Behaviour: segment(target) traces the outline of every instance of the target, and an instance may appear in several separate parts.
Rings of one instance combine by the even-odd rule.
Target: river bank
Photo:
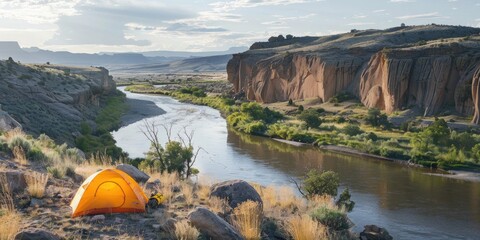
[[[144,85],[138,87],[132,86],[127,88],[129,91],[141,93],[150,93],[167,95],[184,102],[195,104],[206,105],[218,109],[227,120],[232,127],[245,133],[285,140],[296,145],[309,144],[313,144],[320,147],[320,148],[360,156],[371,157],[380,160],[391,161],[400,164],[418,167],[424,167],[428,169],[437,169],[437,173],[448,174],[454,174],[454,172],[448,172],[448,170],[454,170],[462,172],[480,172],[480,166],[468,161],[445,161],[441,159],[420,160],[412,161],[408,154],[413,150],[409,142],[412,134],[408,133],[399,134],[395,131],[381,131],[375,128],[368,128],[362,131],[360,128],[352,134],[348,132],[343,133],[343,129],[339,129],[339,125],[334,121],[339,121],[337,118],[332,120],[329,116],[323,117],[327,122],[321,126],[320,130],[312,129],[310,131],[298,129],[300,125],[288,115],[284,115],[287,119],[279,123],[274,119],[272,124],[265,124],[263,119],[255,121],[249,120],[244,124],[245,118],[252,118],[247,115],[240,115],[235,112],[241,111],[239,105],[235,105],[227,98],[204,96],[194,96],[193,91],[188,89],[183,92],[168,91],[163,89],[154,88]],[[269,118],[276,115],[275,111],[271,111],[265,114]],[[355,125],[349,124],[342,128],[350,127]],[[349,103],[346,108],[350,108],[353,106]],[[445,153],[445,157],[451,158],[451,156]],[[197,87],[194,91],[200,91]],[[268,110],[266,107],[263,111]],[[366,131],[370,131],[367,135]],[[421,159],[426,158],[421,156]]]
[[[240,178],[250,182],[256,182],[264,186],[287,186],[295,190],[292,178],[300,180],[309,169],[330,170],[339,173],[341,184],[340,191],[348,186],[353,199],[356,203],[355,210],[348,215],[357,226],[352,227],[356,233],[362,231],[364,225],[375,224],[386,228],[395,239],[415,239],[421,236],[430,239],[474,238],[478,235],[480,210],[479,201],[480,183],[453,179],[431,175],[426,170],[360,156],[321,150],[311,147],[298,147],[264,137],[240,133],[229,127],[219,111],[210,107],[180,102],[168,96],[137,94],[125,92],[128,98],[152,101],[167,113],[150,118],[149,121],[168,124],[173,123],[172,133],[183,132],[183,126],[188,126],[187,132],[195,131],[193,142],[195,148],[201,147],[206,151],[201,151],[195,164],[200,171],[199,178],[221,181]],[[132,157],[143,157],[149,146],[148,141],[139,131],[144,122],[139,121],[112,133],[118,145]],[[160,134],[162,144],[168,139]]]

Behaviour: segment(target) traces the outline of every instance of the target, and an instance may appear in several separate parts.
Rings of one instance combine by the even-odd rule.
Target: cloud
[[[58,26],[58,30],[52,38],[45,44],[56,45],[79,45],[88,44],[111,45],[130,45],[145,46],[150,44],[149,41],[126,36],[124,31],[154,30],[162,21],[190,17],[195,15],[188,12],[176,9],[171,9],[154,3],[150,4],[149,3],[135,4],[123,1],[118,4],[111,4],[111,2],[97,1],[94,4],[87,2],[77,7],[77,14],[70,16],[61,16],[56,23]]]
[[[69,16],[77,14],[75,7],[81,0],[62,1],[64,0],[10,0],[8,1],[0,1],[0,19],[5,18],[21,20],[36,24],[53,23],[58,20],[62,16]]]
[[[415,0],[390,0],[390,2],[397,3],[406,3],[415,2]]]
[[[444,16],[442,16],[437,12],[431,12],[433,13],[428,13],[412,15],[409,15],[397,17],[395,18],[402,20],[419,19],[433,19],[444,18],[448,18]]]
[[[374,13],[381,13],[387,11],[384,9],[381,9],[372,11]]]
[[[354,23],[349,23],[346,25],[351,26],[359,26],[372,25],[376,23],[371,22],[352,22]]]
[[[187,33],[206,33],[221,32],[225,32],[228,30],[227,29],[219,27],[198,26],[182,23],[174,23],[163,30],[166,31],[178,32]]]
[[[231,0],[229,1],[225,1],[215,2],[210,4],[214,9],[216,11],[231,11],[240,8],[249,8],[263,6],[286,5],[303,3],[312,2],[319,2],[323,0]]]

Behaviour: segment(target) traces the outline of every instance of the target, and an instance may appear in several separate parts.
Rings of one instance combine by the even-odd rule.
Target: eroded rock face
[[[458,112],[466,115],[479,114],[477,91],[480,61],[480,29],[444,26],[421,26],[389,29],[384,31],[375,30],[321,37],[303,44],[297,43],[280,47],[265,45],[264,49],[255,49],[233,56],[227,66],[228,80],[232,82],[236,93],[244,93],[247,99],[266,103],[282,101],[317,98],[324,102],[341,92],[349,92],[359,97],[362,103],[368,107],[380,108],[388,113],[415,106],[421,108],[425,116],[437,115],[446,107],[454,107]],[[458,41],[459,36],[474,36],[471,41],[466,40]],[[478,123],[480,117],[475,117],[474,122]]]

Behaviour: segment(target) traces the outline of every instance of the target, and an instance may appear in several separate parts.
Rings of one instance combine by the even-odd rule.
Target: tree
[[[440,119],[436,118],[434,122],[429,126],[425,129],[423,131],[425,139],[426,138],[431,138],[431,139],[434,144],[438,144],[443,146],[447,145],[450,137],[450,131],[448,127],[448,125],[444,119]]]
[[[379,109],[375,108],[370,108],[368,111],[367,115],[365,118],[366,123],[375,127],[382,126],[387,127],[391,124],[389,122],[386,114],[382,113],[381,112]]]
[[[322,122],[320,118],[319,119],[320,114],[315,110],[311,109],[307,109],[309,110],[302,111],[298,117],[298,119],[304,121],[309,128],[318,128],[321,124]]]
[[[293,39],[293,35],[289,34],[287,34],[286,37],[287,40],[289,40]]]
[[[316,195],[329,195],[333,197],[337,195],[337,191],[339,184],[339,179],[338,174],[332,171],[328,171],[320,172],[314,169],[313,169],[308,172],[306,177],[303,183],[303,189],[307,197],[312,197]]]
[[[284,41],[285,39],[286,38],[282,35],[278,35],[277,40],[278,41]]]
[[[353,124],[349,124],[343,128],[342,131],[344,133],[350,136],[355,136],[363,133],[363,132],[358,125]]]
[[[150,150],[147,153],[145,166],[158,168],[160,173],[167,172],[169,173],[176,172],[181,176],[189,177],[193,174],[198,173],[198,170],[194,169],[193,167],[199,152],[203,148],[198,148],[194,155],[194,149],[192,143],[194,132],[187,133],[186,129],[184,127],[183,135],[178,134],[179,141],[173,141],[171,138],[171,133],[172,125],[169,126],[161,124],[164,129],[167,136],[167,142],[164,149],[160,143],[158,127],[154,122],[145,121],[144,127],[141,131],[147,138],[151,144]]]

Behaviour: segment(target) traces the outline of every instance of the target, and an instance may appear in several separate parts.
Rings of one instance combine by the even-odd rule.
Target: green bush
[[[326,195],[335,196],[337,195],[337,191],[339,184],[339,179],[338,174],[332,171],[328,171],[320,172],[314,169],[313,169],[308,172],[306,177],[303,183],[303,188],[305,191],[307,196],[311,197],[315,195]]]
[[[320,115],[316,110],[310,109],[302,111],[299,115],[298,118],[298,119],[304,121],[309,128],[318,128],[322,122],[320,118]]]
[[[27,153],[27,157],[29,160],[36,161],[45,161],[47,158],[43,152],[39,148],[35,147],[34,147]]]
[[[341,210],[331,209],[324,206],[316,209],[310,214],[310,216],[321,223],[326,226],[331,230],[337,231],[346,230],[350,228],[351,227],[347,216],[346,213]]]
[[[30,151],[32,147],[32,144],[25,138],[21,136],[15,136],[9,140],[8,145],[9,149],[13,151],[14,148],[17,147],[21,147],[26,154],[28,154]]]
[[[342,131],[344,133],[350,136],[354,136],[363,133],[363,132],[358,125],[350,124],[349,124],[343,128]]]
[[[351,195],[348,188],[345,188],[344,190],[339,197],[340,198],[336,201],[336,205],[342,209],[343,209],[348,212],[351,212],[353,209],[355,205],[355,202],[351,200]]]

